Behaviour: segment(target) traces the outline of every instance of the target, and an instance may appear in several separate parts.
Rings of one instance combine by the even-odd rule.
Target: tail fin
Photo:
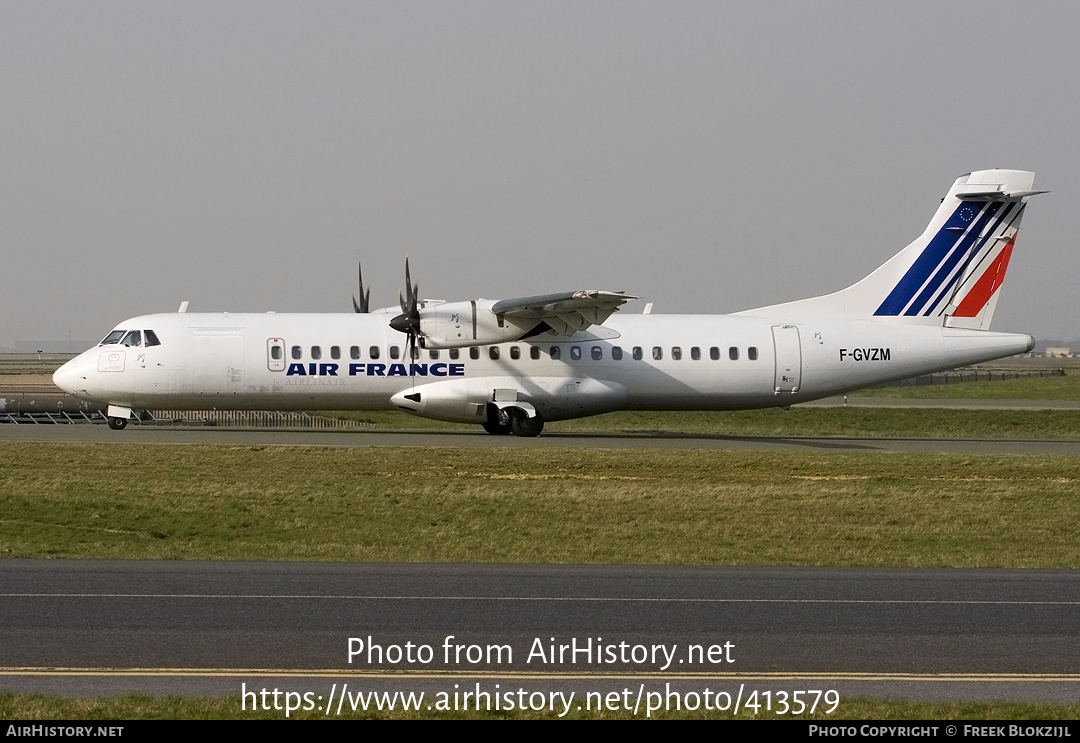
[[[890,320],[910,323],[976,329],[988,329],[1028,197],[1045,192],[1033,190],[1034,172],[996,169],[972,172],[956,180],[922,235],[859,283],[833,294],[752,310],[744,314],[796,317],[808,315]]]

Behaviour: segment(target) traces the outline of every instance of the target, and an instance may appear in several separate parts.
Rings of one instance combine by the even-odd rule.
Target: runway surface
[[[267,445],[354,447],[387,446],[518,447],[544,448],[548,447],[662,449],[792,450],[888,451],[1007,454],[1080,454],[1080,440],[936,439],[898,439],[821,437],[747,436],[704,434],[655,433],[596,434],[592,433],[547,433],[532,439],[509,436],[491,436],[482,432],[432,432],[416,431],[382,432],[363,430],[334,431],[231,429],[209,427],[191,428],[167,428],[130,426],[124,431],[113,431],[102,425],[0,425],[0,441],[101,443]]]
[[[673,684],[681,688],[833,689],[842,694],[898,695],[934,699],[1006,698],[1075,701],[1080,690],[1080,574],[1068,571],[943,570],[593,566],[443,565],[11,560],[0,563],[0,689],[93,695],[135,690],[160,694],[239,694],[241,688],[286,688],[327,693],[334,683],[369,689],[444,689],[476,683],[525,685],[530,688],[603,689]]]

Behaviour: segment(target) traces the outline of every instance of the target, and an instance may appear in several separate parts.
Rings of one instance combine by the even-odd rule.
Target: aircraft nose
[[[77,394],[78,386],[78,374],[79,358],[71,359],[54,372],[53,377],[53,381],[56,386],[68,393],[73,395]]]

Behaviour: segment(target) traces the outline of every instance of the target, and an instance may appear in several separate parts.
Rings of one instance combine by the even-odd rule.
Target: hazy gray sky
[[[656,303],[656,312],[727,312],[833,291],[864,276],[920,233],[954,178],[990,166],[1032,169],[1051,194],[1032,199],[995,318],[995,328],[1070,339],[1080,335],[1077,300],[1080,83],[1080,3],[660,2],[0,2],[0,224],[2,228],[0,346],[24,339],[98,338],[127,316],[174,309],[186,298],[194,311],[350,311],[357,259],[362,257],[376,306],[396,303],[407,253],[423,296],[453,299],[509,297],[582,288],[626,290]]]

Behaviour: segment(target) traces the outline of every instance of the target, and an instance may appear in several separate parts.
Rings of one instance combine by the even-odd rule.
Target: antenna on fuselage
[[[187,312],[189,301],[184,299],[180,304],[178,311],[179,314],[183,314]]]

